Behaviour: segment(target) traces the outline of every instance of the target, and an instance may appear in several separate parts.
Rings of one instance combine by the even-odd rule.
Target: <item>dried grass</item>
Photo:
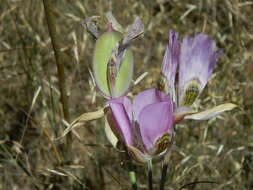
[[[133,48],[135,55],[135,79],[147,70],[149,74],[134,88],[134,93],[146,88],[154,86],[159,74],[169,29],[173,29],[184,35],[191,35],[196,32],[203,32],[208,34],[217,41],[219,47],[224,49],[224,55],[215,68],[215,74],[200,98],[200,109],[214,106],[224,102],[232,102],[239,105],[239,109],[224,114],[207,122],[188,121],[179,126],[177,130],[176,144],[177,148],[172,152],[166,189],[178,189],[185,184],[197,181],[213,181],[213,184],[201,183],[191,185],[184,189],[225,189],[248,190],[253,188],[253,153],[253,101],[252,97],[253,91],[253,22],[253,5],[252,1],[232,0],[219,1],[215,0],[185,1],[167,0],[141,1],[129,0],[123,1],[111,0],[105,1],[97,0],[56,1],[54,13],[57,20],[57,29],[62,45],[61,49],[66,72],[67,92],[69,96],[70,110],[72,120],[83,113],[97,110],[104,106],[104,101],[100,96],[96,96],[89,73],[94,45],[94,40],[84,29],[80,23],[88,16],[97,15],[103,16],[99,24],[104,30],[105,22],[104,12],[111,10],[120,23],[125,26],[131,23],[136,15],[141,17],[145,25],[145,33],[143,38],[137,40]],[[130,189],[128,176],[125,166],[127,162],[122,154],[111,147],[105,137],[102,119],[90,122],[75,130],[81,139],[74,138],[71,153],[71,160],[66,160],[62,151],[62,140],[57,141],[53,140],[61,135],[66,127],[62,121],[63,117],[59,101],[58,79],[51,46],[46,23],[42,1],[14,0],[0,3],[0,94],[0,120],[2,124],[0,131],[0,189],[108,189]],[[141,189],[147,189],[145,168],[136,164],[137,176]],[[158,182],[160,168],[159,164],[154,164],[154,180]]]

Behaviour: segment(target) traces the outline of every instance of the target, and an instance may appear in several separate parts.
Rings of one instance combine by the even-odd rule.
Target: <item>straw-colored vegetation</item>
[[[192,35],[197,32],[206,33],[216,40],[218,47],[224,50],[224,54],[216,66],[214,74],[198,101],[199,109],[210,108],[221,103],[231,102],[236,104],[240,107],[208,121],[187,121],[177,127],[176,132],[176,147],[171,156],[166,185],[166,189],[177,190],[185,184],[198,181],[204,182],[188,186],[184,189],[201,190],[205,189],[244,190],[253,189],[253,77],[253,1],[233,0],[193,0],[189,1],[165,0],[128,0],[124,1],[112,0],[55,0],[53,14],[56,20],[56,31],[60,41],[61,59],[65,69],[65,77],[67,94],[69,103],[68,107],[71,121],[84,112],[96,111],[104,105],[105,101],[95,90],[89,72],[92,61],[92,54],[95,42],[91,35],[84,28],[80,23],[88,16],[97,15],[102,16],[98,21],[101,30],[105,30],[106,24],[104,14],[110,10],[122,25],[126,26],[132,23],[137,14],[145,24],[145,34],[135,42],[132,48],[135,55],[135,78],[147,71],[149,75],[133,89],[134,94],[146,88],[155,87],[159,75],[169,29],[173,29],[183,36]],[[103,119],[90,122],[76,128],[71,140],[72,146],[70,150],[66,151],[65,142],[67,138],[59,138],[67,126],[60,101],[60,92],[54,54],[51,44],[43,5],[43,1],[27,0],[3,0],[0,4],[0,120],[0,189],[6,190],[15,189],[21,190],[46,189],[73,189],[78,190],[85,189],[114,190],[131,188],[126,168],[127,162],[125,154],[113,149],[105,137]],[[146,166],[135,165],[138,182],[140,189],[147,189],[147,177]],[[154,164],[154,179],[155,185],[159,183],[161,164]]]

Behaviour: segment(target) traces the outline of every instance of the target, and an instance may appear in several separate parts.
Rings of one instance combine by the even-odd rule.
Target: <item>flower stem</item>
[[[173,144],[171,148],[171,149],[165,156],[164,161],[163,159],[163,164],[161,174],[160,186],[159,190],[164,190],[167,177],[167,172],[169,164],[170,156],[171,156],[171,152],[173,148]]]
[[[136,176],[134,171],[129,171],[129,173],[130,181],[132,185],[132,189],[134,190],[138,190],[138,188],[136,180]]]
[[[160,190],[164,190],[166,180],[168,165],[168,163],[164,163],[162,167],[162,170],[160,184]]]
[[[151,159],[148,163],[148,176],[149,190],[153,190],[153,184],[152,169],[152,161]]]

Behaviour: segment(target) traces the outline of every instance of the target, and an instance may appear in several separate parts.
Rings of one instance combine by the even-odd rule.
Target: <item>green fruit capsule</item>
[[[122,38],[122,34],[116,31],[111,30],[106,32],[99,37],[96,42],[94,53],[93,62],[93,72],[96,84],[99,91],[104,97],[108,98],[115,97],[119,97],[125,95],[130,87],[133,75],[133,67],[134,63],[133,54],[131,50],[127,49],[124,54],[120,67],[116,76],[115,83],[113,86],[113,96],[110,92],[108,84],[107,71],[108,67],[108,63],[111,57],[113,49],[115,48],[117,44]]]

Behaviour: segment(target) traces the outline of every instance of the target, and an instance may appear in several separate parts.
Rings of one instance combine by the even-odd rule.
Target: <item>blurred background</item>
[[[253,2],[245,0],[191,0],[187,1],[169,0],[127,0],[123,1],[111,0],[55,0],[53,14],[56,18],[57,33],[60,40],[61,54],[65,70],[66,87],[69,100],[69,108],[71,121],[83,113],[97,110],[105,105],[105,100],[95,92],[89,73],[95,41],[80,23],[87,17],[95,15],[102,16],[98,21],[98,25],[102,31],[106,28],[105,12],[111,11],[120,23],[125,27],[133,22],[137,15],[141,18],[145,26],[145,34],[136,41],[132,47],[135,57],[135,78],[147,71],[149,75],[133,90],[134,94],[147,88],[155,87],[158,78],[168,36],[169,28],[179,32],[181,36],[191,36],[197,32],[202,32],[211,36],[217,43],[218,48],[223,49],[224,53],[215,68],[212,78],[198,100],[199,110],[203,110],[222,103],[231,102],[237,104],[239,108],[207,121],[188,121],[179,125],[176,131],[176,149],[172,152],[165,189],[172,190],[177,190],[185,184],[197,181],[208,181],[216,183],[201,183],[189,186],[184,189],[199,190],[207,189],[242,190],[253,190],[253,73]],[[117,151],[111,147],[104,134],[104,119],[89,122],[75,129],[78,135],[72,135],[72,148],[66,153],[62,145],[66,139],[54,140],[62,134],[65,127],[60,101],[57,72],[43,5],[43,1],[29,0],[2,0],[0,4],[0,162],[0,189],[7,190],[55,189],[72,189],[76,190],[87,189],[111,190],[131,188],[126,167],[127,161],[123,153]],[[136,164],[137,179],[140,189],[147,189],[146,166]],[[159,183],[161,164],[154,164],[154,183]]]

